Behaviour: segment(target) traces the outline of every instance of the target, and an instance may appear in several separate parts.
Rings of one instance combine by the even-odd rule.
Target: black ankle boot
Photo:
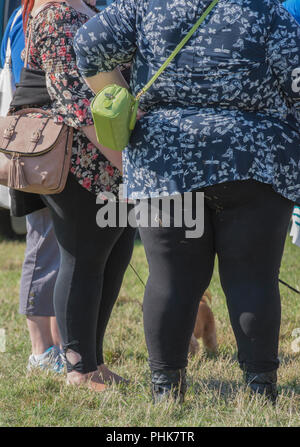
[[[152,395],[154,403],[158,403],[171,397],[180,403],[183,403],[186,390],[186,375],[185,368],[178,370],[168,370],[152,371]]]
[[[247,384],[253,393],[257,393],[265,396],[275,405],[278,394],[277,389],[276,383],[277,385],[277,372],[275,369],[274,371],[265,373],[253,373],[245,372],[245,380]]]

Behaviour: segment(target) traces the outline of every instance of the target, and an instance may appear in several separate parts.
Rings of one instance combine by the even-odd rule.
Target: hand
[[[88,125],[90,126],[85,126],[80,129],[82,130],[93,145],[98,148],[103,155],[116,167],[118,168],[121,173],[122,173],[122,152],[120,151],[113,150],[105,147],[100,144],[97,139],[94,125]]]

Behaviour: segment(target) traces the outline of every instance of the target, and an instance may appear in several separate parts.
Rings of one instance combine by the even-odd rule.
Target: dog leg
[[[194,356],[195,355],[199,352],[199,343],[193,333],[192,335],[189,346],[189,353]]]
[[[194,329],[193,334],[196,339],[202,338],[205,349],[209,352],[213,353],[217,353],[217,341],[215,321],[213,313],[211,309],[207,303],[211,301],[212,297],[209,291],[206,291],[201,300],[199,306]]]

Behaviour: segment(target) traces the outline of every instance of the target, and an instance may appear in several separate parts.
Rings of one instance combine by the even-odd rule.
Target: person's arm
[[[82,26],[75,36],[74,45],[77,58],[77,65],[82,75],[90,87],[96,92],[100,90],[106,85],[113,83],[126,87],[123,77],[117,67],[120,65],[131,61],[137,48],[136,15],[137,2],[134,0],[119,0],[112,4],[99,14],[95,16]]]
[[[83,77],[88,86],[96,93],[97,93],[109,84],[116,84],[128,89],[128,85],[117,66],[131,61],[137,48],[136,17],[136,1],[132,0],[120,0],[107,8],[100,14],[94,17],[85,24],[77,33],[75,37],[75,50],[77,58],[77,63]],[[145,114],[138,109],[137,119],[139,119]]]
[[[107,85],[112,84],[116,84],[126,88],[128,88],[128,85],[122,75],[119,69],[117,68],[111,72],[105,73],[100,73],[93,77],[88,78],[84,78],[86,83],[92,91],[96,94]],[[95,130],[95,126],[84,127],[83,130],[89,139],[111,162],[115,166],[122,172],[122,156],[121,152],[119,152],[103,147],[105,146],[100,145],[97,139]]]
[[[94,125],[89,125],[91,126],[85,126],[81,128],[87,137],[94,146],[98,148],[103,155],[122,173],[122,152],[120,151],[113,150],[103,146],[98,142],[96,134]]]
[[[274,4],[272,12],[272,18],[267,40],[267,52],[266,50],[267,61],[278,82],[281,92],[285,97],[286,101],[293,106],[299,115],[300,121],[300,27],[296,21],[286,10],[283,6]]]
[[[110,84],[116,84],[121,86],[122,87],[128,88],[128,85],[121,73],[118,67],[110,72],[100,73],[96,74],[95,76],[89,77],[88,78],[84,77],[84,79],[87,84],[92,91],[96,94],[106,86]]]
[[[100,73],[92,77],[84,78],[85,81],[92,91],[96,94],[106,86],[112,84],[116,84],[126,88],[130,88],[118,68],[117,68],[110,72]],[[138,109],[137,114],[137,120],[141,119],[145,114],[142,110]]]

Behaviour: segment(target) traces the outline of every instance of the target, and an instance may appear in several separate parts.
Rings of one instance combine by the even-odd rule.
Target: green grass
[[[210,288],[213,294],[212,306],[216,319],[219,347],[219,355],[215,358],[208,358],[203,350],[190,361],[188,371],[189,388],[184,405],[180,407],[173,404],[152,406],[149,388],[149,372],[147,362],[147,352],[144,339],[141,308],[143,287],[131,269],[127,271],[122,289],[109,324],[105,341],[105,356],[107,364],[118,373],[132,380],[129,387],[115,386],[100,394],[96,394],[83,388],[79,389],[66,386],[64,377],[58,378],[52,374],[43,373],[26,376],[27,359],[30,353],[30,344],[24,316],[18,315],[18,291],[25,244],[17,241],[0,241],[0,327],[6,330],[6,352],[0,354],[0,426],[82,426],[123,427],[144,426],[158,427],[235,426],[300,426],[300,353],[294,353],[291,346],[293,340],[292,331],[300,326],[300,297],[282,285],[282,323],[280,341],[279,397],[277,409],[266,403],[262,398],[250,396],[244,386],[241,373],[236,360],[236,345],[230,325],[223,292],[220,286],[216,269]],[[291,244],[288,237],[280,277],[300,290],[299,267],[300,250]],[[147,267],[143,247],[137,243],[132,262],[143,279],[147,279]]]

